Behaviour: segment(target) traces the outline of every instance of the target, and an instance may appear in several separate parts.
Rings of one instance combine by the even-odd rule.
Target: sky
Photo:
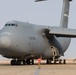
[[[4,27],[5,23],[6,23],[11,20],[15,20],[25,22],[27,22],[40,25],[53,26],[60,26],[60,22],[62,9],[63,0],[51,0],[40,2],[34,2],[34,0],[0,0],[0,29],[2,29]],[[74,29],[76,29],[76,0],[74,0],[71,2],[70,11],[69,22],[68,27]],[[65,56],[62,58],[76,58],[76,38],[73,38],[70,45],[68,49],[65,53]],[[1,56],[0,57],[0,58],[1,59],[6,59]]]

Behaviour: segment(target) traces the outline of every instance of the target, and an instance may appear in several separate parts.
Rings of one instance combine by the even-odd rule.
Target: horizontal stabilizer
[[[50,27],[49,29],[45,29],[45,32],[49,31],[49,35],[54,35],[58,37],[66,37],[75,38],[76,36],[76,29],[70,29],[57,27]]]

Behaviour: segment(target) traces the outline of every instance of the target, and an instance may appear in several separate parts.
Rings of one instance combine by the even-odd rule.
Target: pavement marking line
[[[40,69],[38,69],[36,70],[34,75],[39,75],[40,71]]]

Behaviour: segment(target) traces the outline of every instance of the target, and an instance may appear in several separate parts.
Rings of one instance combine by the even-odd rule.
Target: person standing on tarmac
[[[41,69],[41,63],[42,57],[38,58],[38,68]]]

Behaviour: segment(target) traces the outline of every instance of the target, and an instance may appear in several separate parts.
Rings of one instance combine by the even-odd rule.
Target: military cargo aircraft
[[[46,59],[47,60],[47,64],[50,64],[52,60],[53,61],[55,61],[52,63],[56,63],[58,60],[60,64],[61,62],[62,64],[62,60],[58,59],[62,56],[64,56],[64,53],[67,49],[70,43],[71,39],[71,38],[75,38],[76,36],[76,30],[74,29],[68,29],[68,22],[69,14],[69,10],[70,2],[73,0],[63,0],[63,7],[62,11],[61,22],[59,27],[49,26],[45,26],[32,24],[18,21],[15,21],[15,20],[7,22],[3,28],[0,32],[0,54],[4,57],[8,58],[12,58],[11,63],[11,65],[17,65],[34,64],[34,59],[39,59],[37,58],[42,57],[42,59]],[[44,1],[46,0],[35,0],[35,2]],[[65,65],[65,60],[63,62]]]

